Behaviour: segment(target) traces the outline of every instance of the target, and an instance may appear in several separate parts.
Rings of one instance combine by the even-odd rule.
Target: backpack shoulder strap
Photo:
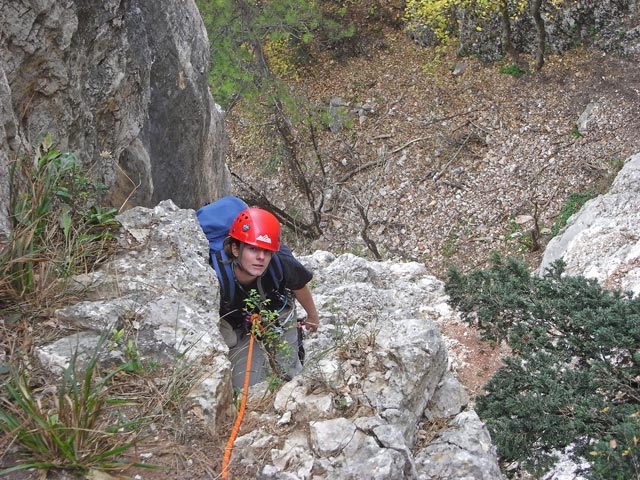
[[[211,250],[210,255],[211,259],[211,263],[216,272],[217,277],[219,281],[221,293],[221,304],[231,305],[235,296],[235,282],[232,265],[227,256],[223,250],[215,251]]]
[[[281,260],[277,252],[273,254],[271,264],[269,270],[275,286],[278,290],[284,278],[283,268]]]
[[[284,272],[283,259],[286,257],[290,258],[294,258],[293,254],[290,248],[285,244],[281,242],[280,250],[273,255],[272,263],[274,268],[271,269],[271,274],[275,284],[277,288],[279,288],[284,279]]]
[[[220,284],[221,294],[221,304],[231,305],[235,297],[235,280],[233,272],[233,266],[229,258],[223,250],[214,251],[210,251],[211,264],[215,271]],[[284,278],[284,274],[282,262],[277,253],[275,253],[272,258],[269,268],[269,272],[276,288],[279,289]]]

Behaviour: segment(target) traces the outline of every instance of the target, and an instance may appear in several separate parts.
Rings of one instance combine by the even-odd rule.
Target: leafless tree
[[[546,34],[544,22],[541,13],[542,0],[530,0],[530,12],[533,18],[536,29],[537,42],[536,43],[535,67],[538,72],[542,69],[544,62],[545,36]]]

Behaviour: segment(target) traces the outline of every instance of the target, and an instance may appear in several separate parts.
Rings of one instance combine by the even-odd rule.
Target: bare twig
[[[382,135],[378,135],[372,138],[372,140],[386,139],[394,137],[393,136],[393,134],[380,134]]]
[[[250,184],[245,181],[238,175],[232,172],[231,175],[238,180],[243,187],[255,198],[254,204],[264,207],[276,215],[282,223],[291,228],[295,231],[301,233],[305,238],[316,239],[321,233],[316,225],[301,223],[292,217],[283,210],[271,203],[268,198]]]
[[[442,183],[453,188],[460,189],[458,190],[463,190],[464,188],[464,187],[461,183],[449,181],[450,180],[442,180],[441,184]]]
[[[327,175],[323,160],[317,140],[316,133],[316,128],[314,124],[310,121],[308,121],[307,124],[310,133],[310,137],[316,159],[320,167],[323,178],[326,178]]]
[[[393,154],[396,153],[400,151],[417,142],[425,139],[425,137],[419,137],[409,141],[401,146],[396,148],[389,153]]]
[[[139,180],[138,184],[136,184],[119,164],[112,156],[112,159],[117,167],[120,171],[129,181],[133,186],[133,188],[122,204],[118,211],[121,212],[124,207],[139,188],[141,186],[142,180]]]
[[[540,241],[541,233],[540,235],[539,213],[539,207],[537,202],[533,201],[534,211],[533,217],[534,221],[534,225],[530,232],[531,241],[530,250],[531,252],[535,252],[541,249]]]
[[[377,166],[381,165],[385,163],[386,159],[383,158],[366,163],[357,167],[349,172],[339,179],[337,180],[336,184],[341,184],[346,182],[354,176],[364,171]]]
[[[364,207],[357,197],[354,197],[356,207],[363,221],[362,228],[360,232],[361,236],[368,248],[373,254],[377,260],[381,260],[382,258],[378,250],[375,242],[369,237],[368,232],[369,227],[370,223],[367,213]]]
[[[457,150],[447,163],[443,166],[441,170],[434,175],[434,182],[436,181],[442,176],[444,171],[449,167],[454,160],[455,160],[462,149],[467,143],[472,134],[471,132],[470,132]]]

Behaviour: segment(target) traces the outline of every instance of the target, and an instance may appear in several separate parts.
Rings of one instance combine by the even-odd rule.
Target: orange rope
[[[222,479],[228,479],[228,467],[233,449],[233,445],[237,437],[244,415],[248,393],[251,370],[252,353],[253,349],[254,338],[253,327],[252,330],[249,343],[247,358],[242,397],[239,412],[226,446],[223,459],[222,472]],[[257,322],[259,322],[259,314],[254,314],[251,318],[252,326]]]

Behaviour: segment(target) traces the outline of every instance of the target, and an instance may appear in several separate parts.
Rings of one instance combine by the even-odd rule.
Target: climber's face
[[[273,252],[262,248],[247,244],[240,244],[242,245],[232,244],[232,251],[237,260],[236,276],[241,282],[244,281],[252,280],[264,274],[272,258]]]

